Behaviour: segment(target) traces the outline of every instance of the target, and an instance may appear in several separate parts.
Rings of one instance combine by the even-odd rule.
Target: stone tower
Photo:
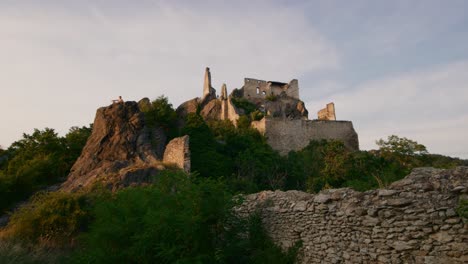
[[[211,82],[211,75],[209,67],[206,67],[205,72],[204,80],[203,97],[204,98],[210,94]]]
[[[213,99],[216,99],[216,91],[212,86],[211,79],[211,75],[209,67],[206,67],[205,72],[204,80],[203,95],[202,100],[202,104],[204,104],[209,101]]]
[[[333,102],[329,103],[328,103],[325,108],[320,110],[318,113],[318,119],[321,120],[330,120],[335,121],[336,119],[335,109],[334,104]]]
[[[220,99],[223,100],[227,100],[228,98],[227,91],[227,87],[225,83],[223,83],[221,90],[221,95]]]

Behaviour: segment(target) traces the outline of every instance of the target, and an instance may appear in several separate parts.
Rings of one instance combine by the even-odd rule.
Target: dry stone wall
[[[297,191],[267,191],[246,196],[243,204],[237,208],[238,213],[245,216],[255,212],[259,213],[269,233],[276,243],[288,248],[300,239],[303,243],[300,255],[300,263],[468,263],[468,225],[458,216],[456,209],[460,199],[467,199],[468,175],[468,167],[459,167],[452,170],[442,170],[430,168],[422,168],[416,169],[404,179],[394,183],[386,189],[374,190],[361,193],[347,188],[324,191],[315,195]]]

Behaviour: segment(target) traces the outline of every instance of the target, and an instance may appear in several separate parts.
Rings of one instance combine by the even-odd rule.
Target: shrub
[[[52,264],[58,263],[57,264],[65,263],[66,259],[66,254],[69,253],[62,250],[55,250],[48,248],[41,247],[30,245],[26,245],[19,243],[14,243],[6,241],[0,241],[0,263],[5,264],[41,264],[45,263]]]
[[[265,99],[269,101],[276,101],[278,98],[279,97],[273,94],[268,94],[270,95],[267,95]]]
[[[235,106],[244,110],[245,114],[248,115],[256,110],[257,110],[257,106],[253,103],[244,98],[239,98],[233,97],[232,96],[231,101],[234,105]]]
[[[234,216],[232,209],[236,203],[222,181],[200,177],[193,179],[180,172],[163,172],[154,185],[145,187],[128,188],[118,192],[113,198],[108,200],[98,201],[93,211],[95,220],[90,227],[89,231],[82,236],[83,246],[71,259],[76,263],[238,263],[245,259],[247,263],[259,263],[254,260],[264,259],[275,251],[275,259],[283,259],[282,251],[271,242],[263,229],[259,229],[258,224],[250,227],[245,221]],[[242,238],[246,236],[250,237],[249,242]]]
[[[457,208],[457,212],[460,217],[464,218],[465,222],[466,221],[468,220],[468,200],[466,199],[461,199]]]
[[[84,195],[61,192],[51,192],[47,193],[41,192],[32,197],[31,202],[24,205],[17,210],[11,217],[10,221],[2,233],[3,238],[54,246],[66,246],[70,244],[78,232],[85,226],[89,219],[89,208]]]

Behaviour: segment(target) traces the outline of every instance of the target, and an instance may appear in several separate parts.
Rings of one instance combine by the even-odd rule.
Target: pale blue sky
[[[95,110],[121,94],[126,100],[138,100],[144,97],[155,98],[164,93],[175,106],[186,100],[201,95],[204,67],[211,67],[215,88],[226,82],[229,90],[241,86],[244,77],[283,81],[299,78],[301,98],[306,102],[311,118],[328,102],[335,101],[338,120],[352,120],[358,133],[362,149],[376,148],[374,141],[394,134],[414,139],[427,146],[430,152],[468,158],[468,30],[468,0],[431,1],[362,1],[134,1],[112,0],[104,1],[1,0],[0,5],[0,120],[1,124],[0,145],[4,147],[21,138],[23,132],[30,133],[36,128],[52,127],[63,135],[72,125],[85,125],[93,122]]]

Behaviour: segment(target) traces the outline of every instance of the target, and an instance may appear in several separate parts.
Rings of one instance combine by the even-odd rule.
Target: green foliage
[[[151,107],[149,109],[145,109],[145,118],[146,124],[150,127],[160,126],[165,129],[168,134],[169,138],[174,138],[177,134],[176,123],[177,119],[177,115],[171,103],[169,103],[168,98],[163,95],[161,95],[151,103]]]
[[[81,194],[74,194],[62,192],[51,192],[49,193],[38,193],[32,198],[30,202],[22,206],[12,215],[10,220],[2,235],[3,237],[23,241],[57,246],[69,244],[72,238],[76,235],[79,230],[83,228],[89,219],[88,208],[86,201],[85,196]]]
[[[394,160],[385,158],[365,151],[357,152],[349,152],[340,141],[330,141],[323,140],[319,141],[311,141],[309,145],[303,150],[289,153],[288,158],[288,174],[285,189],[294,189],[307,190],[311,192],[317,192],[323,189],[329,188],[350,187],[360,191],[384,187],[388,184],[403,177],[409,172],[407,168]]]
[[[468,220],[468,200],[466,199],[461,199],[457,208],[457,212],[460,217],[464,218],[464,220]]]
[[[67,175],[71,167],[80,154],[91,132],[92,126],[79,128],[73,126],[65,137],[59,137],[53,129],[47,128],[43,130],[35,129],[31,135],[24,133],[22,139],[13,143],[7,151],[0,172],[0,194],[2,198],[0,201],[0,212],[3,212],[12,206],[14,203],[26,198],[34,192],[51,184],[57,183]]]
[[[70,128],[68,133],[66,134],[64,139],[66,148],[65,154],[66,154],[68,159],[68,163],[73,163],[81,154],[81,152],[87,141],[92,132],[93,124],[90,124],[89,127],[84,126],[80,127],[74,126]]]
[[[216,178],[222,176],[230,176],[232,169],[232,164],[228,161],[226,161],[224,156],[220,153],[221,145],[216,141],[213,133],[200,115],[192,113],[190,113],[187,117],[184,128],[182,129],[182,133],[190,136],[191,166],[192,171],[197,172],[205,177]],[[218,127],[218,133],[221,133],[222,130],[229,131],[229,128],[223,128],[220,124]],[[217,135],[221,137],[221,134]],[[228,127],[230,126],[227,122]]]
[[[273,94],[270,94],[266,96],[265,99],[269,101],[276,101],[278,98],[279,97]]]
[[[71,259],[77,263],[238,263],[239,258],[245,258],[248,263],[274,253],[278,259],[293,258],[292,254],[286,256],[278,249],[258,226],[252,226],[246,230],[246,224],[232,214],[232,207],[235,203],[224,184],[220,181],[204,178],[192,180],[182,173],[173,173],[162,174],[155,184],[151,186],[136,188],[130,188],[120,191],[111,199],[97,202],[94,211],[95,220],[91,225],[89,231],[83,235],[83,248]],[[249,234],[252,241],[244,242],[242,237]]]
[[[407,155],[426,154],[427,150],[425,146],[414,141],[406,138],[405,137],[401,138],[395,135],[390,135],[392,136],[388,136],[387,140],[379,139],[376,143],[380,148],[379,150],[383,152],[387,152],[399,154],[403,155]]]
[[[41,247],[34,245],[27,245],[19,243],[15,243],[7,241],[0,241],[0,263],[5,264],[41,264],[45,263],[50,264],[60,264],[65,262],[65,255],[67,253],[62,250],[54,250],[49,248]]]
[[[231,97],[231,101],[234,105],[236,107],[244,110],[246,116],[247,115],[248,115],[256,110],[257,110],[257,106],[248,100],[244,98]]]
[[[251,123],[251,119],[246,115],[241,115],[237,121],[237,127],[240,129],[246,129],[250,128]]]
[[[256,110],[250,114],[250,119],[253,121],[257,121],[261,120],[264,116],[264,113],[260,112],[262,111]]]
[[[283,252],[279,246],[275,245],[272,241],[268,236],[264,228],[259,215],[254,213],[249,220],[248,225],[248,234],[249,232],[248,246],[247,247],[251,253],[251,255],[243,261],[236,262],[238,261],[233,260],[234,263],[266,263],[291,264],[295,263],[297,258],[297,254],[302,245],[301,241],[296,242],[296,244],[288,249],[286,252]]]

